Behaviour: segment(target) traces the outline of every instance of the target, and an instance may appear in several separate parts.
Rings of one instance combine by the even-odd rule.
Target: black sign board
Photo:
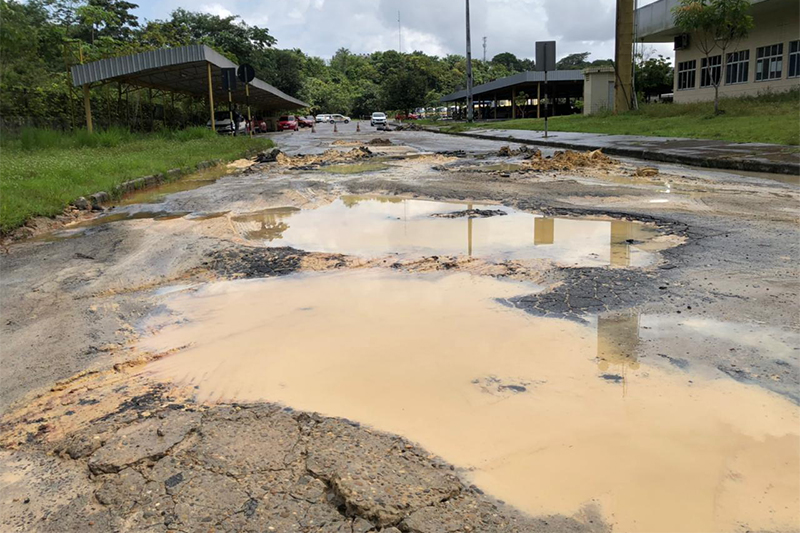
[[[536,54],[535,59],[535,70],[547,72],[555,70],[556,41],[543,41],[535,43],[535,50]]]
[[[237,73],[239,80],[246,84],[250,83],[255,77],[255,70],[251,65],[247,64],[243,64],[238,67]]]
[[[236,68],[222,68],[223,90],[228,91],[236,91]]]

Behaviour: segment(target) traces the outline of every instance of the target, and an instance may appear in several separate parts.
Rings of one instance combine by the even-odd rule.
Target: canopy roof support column
[[[511,108],[511,118],[514,119],[516,118],[516,88],[512,87]]]
[[[212,72],[211,63],[207,63],[207,76],[208,80],[209,100],[210,115],[211,127],[212,131],[216,131],[215,122],[215,112],[213,95],[213,91]]]
[[[93,127],[90,96],[90,91],[89,84],[85,84],[82,86],[83,94],[85,111],[87,131],[91,134],[93,131]]]

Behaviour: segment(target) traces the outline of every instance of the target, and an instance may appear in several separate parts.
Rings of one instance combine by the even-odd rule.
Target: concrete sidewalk
[[[741,170],[796,175],[800,175],[800,147],[758,143],[736,143],[714,140],[640,136],[566,132],[551,132],[546,140],[541,131],[486,129],[477,129],[453,134],[490,140],[497,140],[576,150],[589,150],[600,149],[607,154],[648,160],[722,169]],[[425,128],[431,131],[439,131],[434,128]]]

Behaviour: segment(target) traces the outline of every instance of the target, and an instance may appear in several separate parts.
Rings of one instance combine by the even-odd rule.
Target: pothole
[[[321,274],[297,274],[273,279],[219,282],[165,297],[170,312],[156,315],[143,326],[158,333],[142,341],[142,348],[157,352],[186,347],[145,367],[151,377],[194,388],[198,401],[276,401],[293,408],[343,417],[409,438],[461,468],[482,489],[534,515],[556,514],[573,515],[589,502],[599,505],[608,521],[621,531],[729,531],[743,524],[755,530],[785,530],[798,521],[798,413],[795,405],[779,395],[738,382],[712,368],[693,368],[690,376],[681,360],[637,357],[639,343],[650,341],[662,320],[631,314],[587,319],[584,323],[532,316],[504,304],[508,299],[538,290],[529,284],[461,274],[409,274],[380,269]],[[752,345],[762,332],[751,329],[747,334]],[[791,358],[792,345],[785,345],[781,353]]]
[[[275,208],[233,217],[234,229],[245,239],[269,247],[288,247],[308,251],[375,257],[395,254],[405,256],[460,255],[508,260],[513,259],[535,259],[550,260],[568,266],[597,266],[642,267],[653,263],[657,258],[656,251],[675,244],[653,226],[631,221],[547,217],[528,213],[502,206],[473,203],[443,202],[392,197],[343,196],[328,204],[314,209]]]

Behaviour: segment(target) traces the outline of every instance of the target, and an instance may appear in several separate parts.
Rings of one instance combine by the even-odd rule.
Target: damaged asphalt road
[[[591,499],[578,494],[568,506],[519,500],[526,486],[497,485],[482,464],[465,461],[423,431],[408,433],[325,406],[302,409],[271,394],[258,401],[232,392],[209,401],[201,395],[203,383],[165,380],[151,369],[187,348],[149,349],[142,341],[192,322],[174,306],[174,297],[245,280],[252,283],[306,276],[370,273],[407,279],[447,280],[451,274],[517,284],[495,298],[512,316],[555,324],[583,337],[599,389],[636,403],[649,382],[708,386],[723,385],[735,411],[739,392],[759,394],[795,415],[800,401],[796,264],[800,256],[798,185],[753,177],[670,166],[658,167],[591,154],[578,157],[517,152],[501,143],[406,131],[380,133],[392,142],[370,143],[376,133],[294,133],[275,137],[283,153],[199,187],[172,194],[155,204],[135,203],[112,209],[116,222],[68,226],[52,234],[13,244],[0,258],[3,389],[0,393],[0,528],[4,531],[305,531],[332,532],[549,531],[601,532],[624,529],[631,523],[598,492]],[[518,373],[477,374],[440,393],[490,408],[543,397],[558,377]],[[755,512],[737,521],[753,529],[784,532],[793,488],[774,497],[773,523]],[[413,382],[394,390],[386,369],[386,393],[398,407],[421,393]],[[559,494],[561,482],[532,469],[524,480]],[[326,172],[326,150],[337,150],[333,163],[349,165],[344,173]],[[524,427],[526,444],[547,428]],[[472,428],[476,442],[492,429]],[[586,469],[575,476],[585,478],[603,477]],[[663,505],[679,509],[680,502],[665,499]],[[433,423],[447,428],[447,415]]]

